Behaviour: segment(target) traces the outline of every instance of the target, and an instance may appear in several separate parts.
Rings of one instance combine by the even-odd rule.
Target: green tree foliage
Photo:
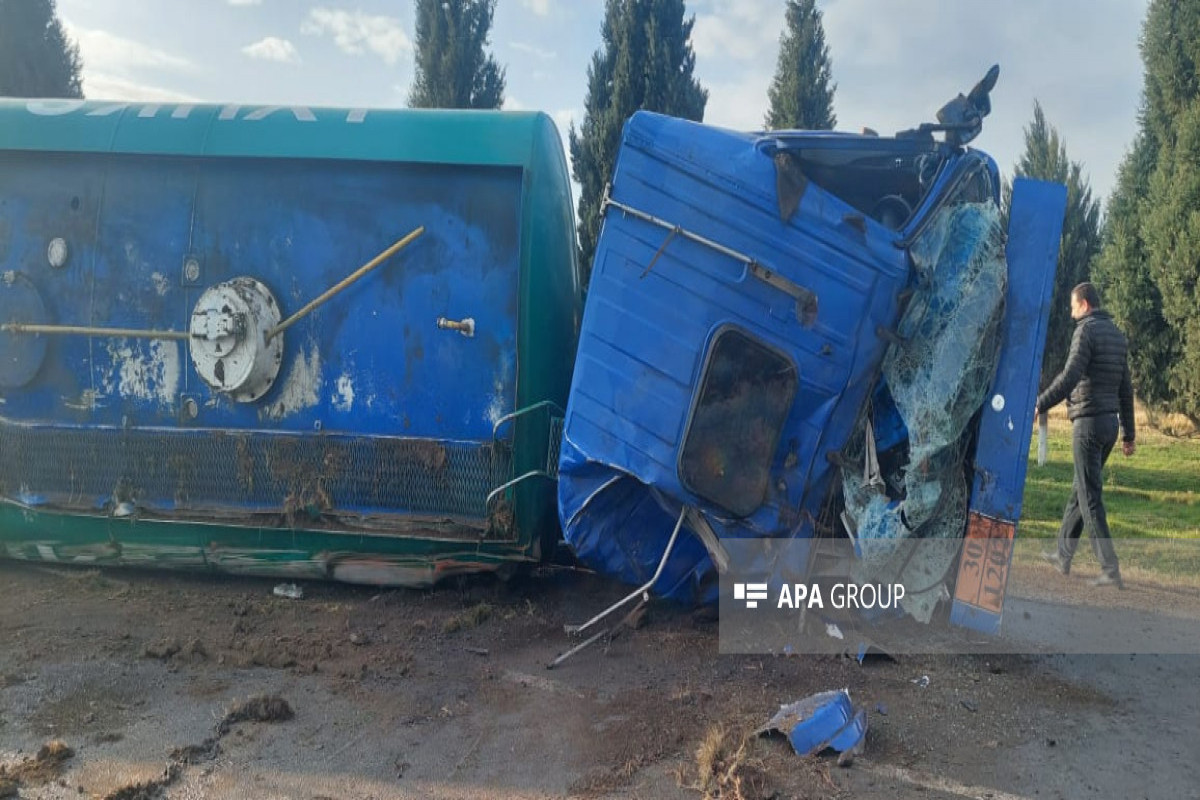
[[[1142,211],[1157,158],[1152,138],[1142,132],[1119,168],[1116,187],[1109,201],[1104,228],[1102,250],[1093,267],[1093,278],[1102,290],[1104,303],[1114,314],[1129,339],[1131,368],[1137,393],[1143,401],[1157,408],[1169,408],[1171,399],[1169,366],[1178,358],[1179,341],[1163,316],[1161,294],[1151,272],[1142,232]]]
[[[685,0],[608,0],[601,32],[602,44],[593,56],[589,69],[584,121],[578,130],[572,125],[568,134],[574,175],[582,190],[578,204],[580,257],[587,283],[598,237],[604,188],[612,176],[624,123],[636,110],[643,109],[697,121],[702,120],[708,94],[693,77],[695,58],[690,39],[695,17],[685,19]]]
[[[505,71],[484,48],[488,45],[496,0],[416,0],[416,34],[415,77],[408,104],[415,108],[443,108],[496,109],[504,103]]]
[[[833,103],[835,85],[831,83],[831,65],[822,22],[822,13],[816,8],[815,0],[788,0],[786,7],[786,27],[781,36],[776,72],[768,93],[770,105],[764,124],[769,129],[831,130],[836,124]]]
[[[1103,278],[1110,305],[1130,336],[1135,385],[1146,401],[1200,421],[1200,275],[1200,0],[1151,0],[1142,34],[1141,49],[1145,70],[1139,135],[1121,166],[1108,214],[1103,252],[1097,264],[1097,275]]]
[[[79,98],[83,95],[81,74],[82,66],[77,46],[68,39],[58,18],[55,0],[0,0],[0,96],[15,97]]]
[[[1063,184],[1067,186],[1067,203],[1041,372],[1041,388],[1045,388],[1065,365],[1074,324],[1070,316],[1069,298],[1071,289],[1077,284],[1090,279],[1091,265],[1100,250],[1099,202],[1093,199],[1089,181],[1083,174],[1081,163],[1069,161],[1066,145],[1056,128],[1048,124],[1040,102],[1035,101],[1033,119],[1025,130],[1025,149],[1014,168],[1014,175]],[[1007,211],[1011,200],[1011,184],[1004,186],[1004,207]]]

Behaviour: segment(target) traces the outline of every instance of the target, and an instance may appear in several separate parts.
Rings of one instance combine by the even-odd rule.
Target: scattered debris
[[[851,702],[848,689],[819,693],[782,707],[768,723],[757,731],[758,735],[779,732],[787,736],[795,752],[803,756],[815,755],[830,747],[840,753],[859,749],[864,741],[867,727],[866,710],[855,710]],[[854,757],[851,753],[846,762]]]
[[[294,713],[288,702],[278,695],[259,695],[234,705],[218,725],[216,731],[218,736],[224,735],[234,723],[245,721],[266,722],[278,722],[290,720],[294,717]]]
[[[463,649],[470,653],[483,657],[489,656],[489,651],[487,648],[483,648],[473,647],[468,646]]]
[[[23,676],[15,674],[5,674],[0,676],[0,689],[4,689],[25,683],[27,679]]]
[[[876,713],[880,714],[882,716],[888,716],[888,711],[887,706],[881,702],[876,704],[874,709]]]
[[[199,639],[193,638],[182,644],[178,639],[172,637],[157,640],[145,646],[142,653],[143,657],[155,659],[162,661],[174,660],[190,662],[194,663],[207,660],[208,656],[206,648]]]
[[[143,657],[151,658],[161,660],[165,660],[169,659],[181,650],[181,646],[178,640],[173,638],[169,638],[156,641],[145,646],[143,650]]]
[[[928,675],[922,675],[921,677],[913,679],[910,682],[916,685],[921,688],[925,688],[929,686],[930,682],[930,679]]]
[[[826,633],[831,637],[840,640],[844,640],[845,637],[839,627],[833,623],[826,623]]]
[[[857,660],[860,665],[864,665],[867,660],[895,662],[895,657],[881,649],[872,643],[864,641],[859,643],[857,654]]]
[[[481,602],[471,608],[449,618],[443,623],[443,631],[448,634],[455,633],[459,631],[477,627],[490,618],[492,611],[492,606],[486,602]]]
[[[606,637],[609,644],[618,637],[624,629],[636,630],[644,625],[646,612],[649,602],[648,597],[643,597],[642,602],[637,605],[624,617],[610,629],[603,629],[578,645],[561,654],[553,661],[547,665],[547,669],[553,669],[575,654],[586,648],[598,640]]]
[[[303,599],[303,589],[298,585],[294,583],[282,583],[275,586],[273,590],[273,594],[280,597],[284,597],[290,599]]]
[[[547,665],[547,669],[553,669],[575,654],[588,647],[598,640],[611,634],[616,635],[616,631],[610,631],[610,629],[603,629],[581,643],[561,654]]]
[[[74,756],[74,750],[60,740],[52,740],[43,745],[32,758],[28,758],[14,766],[0,765],[0,798],[18,796],[20,786],[40,786],[51,782],[59,776],[66,761]]]
[[[965,698],[960,700],[960,704],[966,709],[971,712],[974,713],[978,711],[978,704],[974,701],[970,699]]]

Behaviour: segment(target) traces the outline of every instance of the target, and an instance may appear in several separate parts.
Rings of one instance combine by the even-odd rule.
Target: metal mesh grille
[[[547,449],[547,462],[546,471],[553,478],[557,478],[559,473],[559,464],[564,426],[564,418],[552,416],[550,421],[549,438]]]
[[[330,435],[302,437],[259,433],[246,433],[36,428],[0,424],[0,491],[5,497],[68,508],[92,509],[110,502],[128,501],[147,508],[162,509],[263,512],[338,511],[361,513],[427,513],[484,519],[487,492],[511,477],[511,454],[504,443],[468,443],[418,439],[372,438]]]

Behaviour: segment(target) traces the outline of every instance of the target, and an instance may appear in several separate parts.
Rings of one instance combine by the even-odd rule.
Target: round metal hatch
[[[24,386],[35,377],[45,357],[47,338],[39,334],[5,332],[0,332],[0,388],[15,388]],[[22,273],[9,271],[0,274],[0,321],[7,323],[42,324],[47,322],[46,309],[40,294],[30,280]]]
[[[268,337],[268,332],[281,322],[278,305],[267,287],[253,278],[240,277],[211,287],[202,294],[193,310],[189,326],[191,359],[198,374],[213,389],[227,394],[236,402],[253,402],[267,393],[277,376],[282,362],[283,336]]]

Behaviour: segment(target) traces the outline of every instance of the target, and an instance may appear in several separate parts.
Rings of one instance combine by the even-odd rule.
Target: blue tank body
[[[537,113],[376,111],[265,107],[132,105],[66,101],[0,103],[0,265],[5,323],[87,328],[84,334],[3,332],[0,488],[8,504],[94,522],[133,516],[147,534],[151,521],[220,524],[197,541],[190,532],[174,543],[203,560],[244,535],[262,543],[264,527],[329,532],[334,549],[429,551],[456,569],[465,548],[476,565],[506,558],[530,559],[558,537],[548,464],[557,407],[565,404],[581,301],[565,159],[552,121]],[[414,230],[413,242],[284,331],[265,378],[235,391],[229,376],[242,364],[228,347],[271,344],[250,312],[206,302],[240,281],[253,280],[271,319],[289,316]],[[19,556],[46,532],[34,522],[9,533]],[[76,544],[111,539],[106,523],[79,534]],[[386,538],[364,546],[347,537],[366,533]],[[531,470],[544,477],[506,485]],[[208,367],[196,354],[206,347],[214,353]],[[164,542],[182,528],[161,528]]]

